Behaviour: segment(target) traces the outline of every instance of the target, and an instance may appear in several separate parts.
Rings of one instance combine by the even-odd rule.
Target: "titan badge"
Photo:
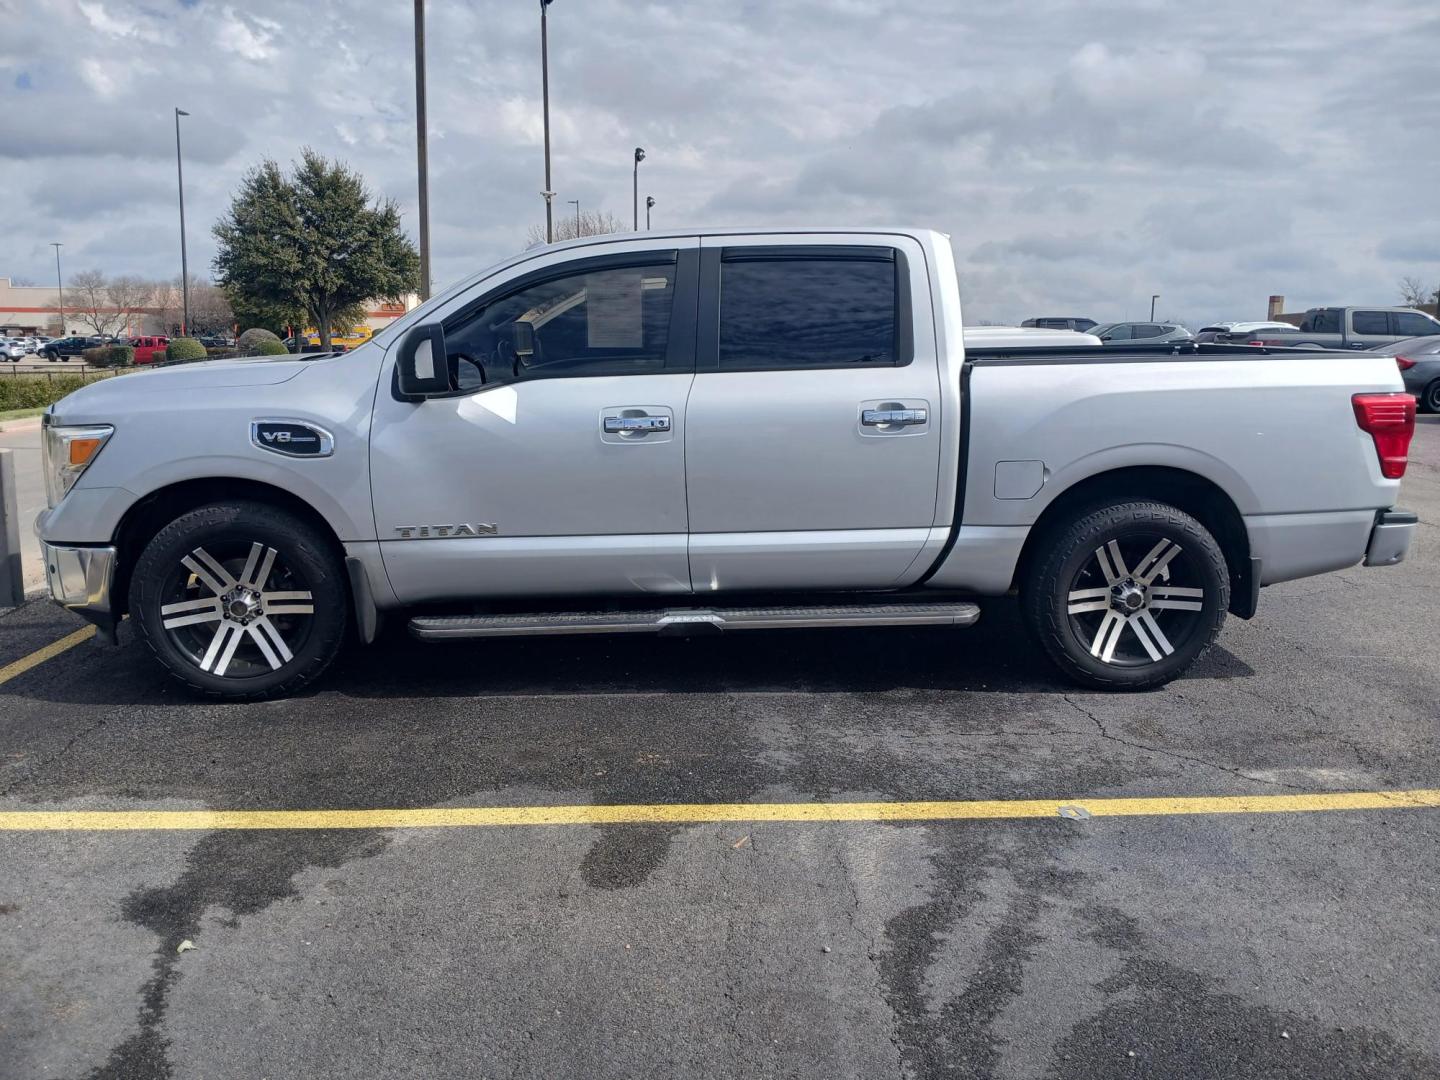
[[[494,523],[455,524],[408,526],[396,526],[395,531],[401,539],[446,538],[474,537],[498,535],[498,526]]]

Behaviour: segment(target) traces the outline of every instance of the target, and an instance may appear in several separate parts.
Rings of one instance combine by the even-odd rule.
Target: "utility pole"
[[[63,278],[61,272],[60,248],[64,245],[58,242],[52,242],[50,246],[55,248],[57,271],[58,306],[60,327],[60,337],[66,337],[66,329],[64,315],[63,288]]]
[[[646,222],[647,232],[651,227],[651,211],[656,202],[653,196],[647,195],[645,204],[647,213]]]
[[[634,159],[632,189],[633,230],[638,232],[638,165],[646,156],[643,148],[636,147],[634,151]]]
[[[575,206],[575,238],[579,238],[581,231],[581,223],[580,200],[575,199],[566,201]]]
[[[1160,294],[1153,294],[1151,298],[1150,311],[1150,319],[1153,323],[1155,316],[1155,306]]]
[[[186,248],[184,205],[183,198],[183,173],[181,161],[180,117],[190,115],[176,106],[175,111],[176,145],[177,151],[177,178],[179,194],[180,231],[182,262],[182,323],[181,330],[182,336],[188,336],[189,331],[188,284],[188,268]]]
[[[554,192],[552,187],[549,108],[548,81],[548,42],[547,9],[552,0],[540,0],[542,59],[542,97],[544,140],[544,188],[546,208],[546,243],[553,243],[554,238],[553,223],[553,202]]]
[[[431,296],[431,262],[428,209],[428,145],[426,99],[426,79],[424,29],[424,0],[414,0],[415,63],[417,130],[417,161],[419,212],[419,244],[420,274],[419,295],[422,302]]]

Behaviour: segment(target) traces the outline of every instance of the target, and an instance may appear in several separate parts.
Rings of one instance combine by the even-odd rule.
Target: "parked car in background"
[[[1117,322],[1094,327],[1090,332],[1099,337],[1102,343],[1119,345],[1140,344],[1151,344],[1190,341],[1194,336],[1187,328],[1173,323],[1133,322]]]
[[[1096,335],[1064,329],[981,325],[963,327],[963,340],[966,348],[1001,348],[1070,347],[1075,348],[1098,347],[1102,343]]]
[[[1332,348],[1368,349],[1408,338],[1440,334],[1440,321],[1429,315],[1411,308],[1367,307],[1326,307],[1309,309],[1299,325],[1301,340],[1296,344]]]
[[[236,345],[235,340],[224,335],[211,334],[209,335],[202,335],[198,340],[209,350],[232,348]]]
[[[1408,339],[1376,347],[1369,351],[1394,356],[1407,391],[1417,398],[1419,410],[1428,413],[1440,413],[1440,334]]]
[[[41,355],[50,362],[61,361],[67,362],[73,357],[78,357],[87,349],[104,343],[104,339],[99,337],[71,336],[49,341],[41,350]]]
[[[164,360],[169,341],[168,337],[161,335],[152,336],[148,335],[129,338],[127,343],[135,349],[134,363],[139,364],[147,364]]]
[[[17,362],[23,358],[27,352],[26,348],[19,341],[12,339],[0,339],[0,359]]]
[[[1056,330],[1069,330],[1081,332],[1088,332],[1099,324],[1095,320],[1085,317],[1034,317],[1021,322],[1021,328],[1038,328]]]
[[[1260,331],[1274,331],[1280,333],[1293,331],[1297,328],[1289,322],[1267,321],[1220,322],[1208,324],[1194,333],[1194,340],[1198,343],[1235,343],[1245,335]]]

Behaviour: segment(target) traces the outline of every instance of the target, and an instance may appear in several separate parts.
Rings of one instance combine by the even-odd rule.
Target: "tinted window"
[[[897,317],[896,265],[893,258],[746,258],[742,255],[722,260],[719,332],[719,365],[722,370],[769,368],[813,368],[895,364]]]
[[[1394,333],[1410,336],[1424,336],[1434,334],[1440,329],[1434,321],[1419,313],[1393,312],[1391,318]]]
[[[1151,324],[1141,324],[1134,327],[1133,334],[1134,338],[1148,338],[1161,336],[1167,329],[1159,325]]]
[[[1319,333],[1340,333],[1339,311],[1335,309],[1317,309],[1302,320],[1301,329],[1308,332]]]
[[[1132,329],[1130,325],[1126,324],[1117,324],[1104,331],[1104,337],[1109,340],[1130,340],[1132,337]]]
[[[1353,333],[1363,335],[1385,335],[1390,333],[1388,326],[1387,313],[1380,311],[1356,311],[1352,313],[1351,322]]]
[[[483,383],[530,378],[627,374],[657,371],[664,368],[677,266],[672,263],[598,270],[557,277],[496,299],[445,328],[447,353],[460,388],[469,390]]]

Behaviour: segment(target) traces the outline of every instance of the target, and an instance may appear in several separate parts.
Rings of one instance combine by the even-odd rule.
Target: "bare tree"
[[[33,279],[21,276],[10,278],[10,284],[14,287],[34,287],[36,283]]]
[[[211,282],[192,275],[189,281],[189,332],[192,336],[232,331],[235,319],[229,301],[222,290]],[[183,298],[179,276],[172,280],[155,283],[152,287],[151,313],[155,332],[173,336],[179,333],[183,318]]]
[[[572,215],[556,215],[554,230],[555,241],[560,241],[595,235],[605,235],[625,231],[625,227],[612,213],[601,211],[582,211],[579,216],[578,227],[576,217]],[[527,234],[527,244],[532,245],[545,242],[545,230],[543,225],[532,225]]]
[[[1399,286],[1401,297],[1401,303],[1405,306],[1420,309],[1428,306],[1433,303],[1440,304],[1440,286],[1429,288],[1423,286],[1417,277],[1405,276],[1400,281]]]
[[[108,284],[104,274],[98,270],[84,270],[72,276],[66,287],[67,307],[74,309],[75,319],[92,330],[95,335],[111,335],[124,325],[124,316],[111,305],[108,294]]]
[[[139,321],[136,317],[143,314],[152,302],[154,286],[143,279],[132,275],[123,275],[111,280],[106,287],[106,297],[111,307],[114,308],[122,325],[128,329],[133,329]]]

